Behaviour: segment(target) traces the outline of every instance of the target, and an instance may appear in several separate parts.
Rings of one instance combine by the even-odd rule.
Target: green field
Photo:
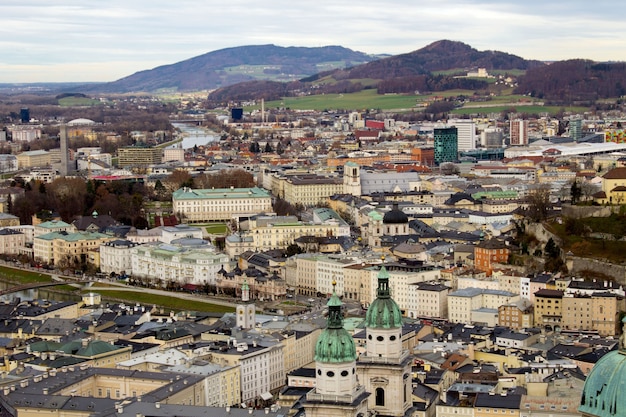
[[[98,100],[85,97],[75,97],[69,96],[71,97],[65,97],[58,100],[59,105],[63,107],[84,107],[99,106],[104,104]]]
[[[3,280],[14,282],[18,282],[22,284],[28,284],[40,282],[52,282],[52,277],[48,274],[43,272],[27,271],[19,269],[15,269],[8,267],[2,266],[0,269],[0,278],[5,279]]]
[[[417,100],[425,96],[407,95],[378,95],[375,89],[368,89],[356,93],[346,94],[334,94],[318,95],[299,97],[288,97],[278,101],[265,102],[266,108],[279,107],[289,108],[295,110],[316,110],[320,111],[333,109],[352,110],[378,109],[387,110],[409,110],[415,107]],[[244,110],[249,111],[255,108],[251,107]]]
[[[582,113],[589,109],[585,107],[571,107],[549,106],[529,105],[517,106],[513,103],[508,105],[462,108],[456,109],[451,112],[452,114],[467,115],[481,114],[496,113],[500,113],[504,111],[514,111],[520,113],[536,114],[547,113],[552,115],[556,114],[562,110],[575,113]]]
[[[130,301],[146,305],[155,305],[176,311],[222,312],[233,312],[235,308],[205,302],[148,293],[140,291],[121,291],[98,288],[94,288],[84,292],[95,292],[102,295],[103,298],[109,298],[115,300],[119,300]]]
[[[207,233],[210,234],[226,234],[228,230],[227,225],[222,223],[218,223],[216,224],[212,224],[204,226],[198,226],[200,227],[204,227]]]

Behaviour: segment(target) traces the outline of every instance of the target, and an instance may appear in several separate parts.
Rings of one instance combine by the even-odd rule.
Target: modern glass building
[[[434,128],[434,156],[435,164],[439,165],[445,162],[454,162],[458,160],[458,133],[456,127],[448,127],[444,128]]]

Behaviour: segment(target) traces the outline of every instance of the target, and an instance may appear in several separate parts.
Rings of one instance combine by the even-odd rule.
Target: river
[[[219,139],[217,135],[208,133],[206,129],[195,125],[183,123],[171,123],[174,127],[181,130],[183,139],[182,142],[183,149],[187,149],[194,148],[194,146],[204,146]],[[172,147],[179,146],[177,144],[169,146]]]
[[[3,295],[0,296],[0,302],[7,302],[18,298],[24,301],[45,299],[53,301],[77,301],[81,300],[80,295],[54,291],[52,288],[48,287],[43,287],[45,288],[31,289]],[[15,286],[19,284],[8,283],[0,280],[0,291],[2,291]]]

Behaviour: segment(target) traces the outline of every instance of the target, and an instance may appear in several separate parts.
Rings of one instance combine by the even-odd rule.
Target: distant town
[[[491,113],[418,117],[379,110],[301,110],[268,106],[261,98],[211,109],[202,95],[181,94],[166,100],[151,96],[97,96],[89,107],[41,102],[0,103],[0,278],[3,282],[0,328],[0,416],[248,416],[518,416],[617,416],[624,398],[601,386],[611,379],[605,373],[620,372],[626,352],[622,331],[626,309],[626,113],[620,100],[592,111],[522,112],[523,107]],[[75,299],[23,298],[13,291],[39,285],[65,284],[58,291]],[[145,300],[156,295],[182,299],[180,309]],[[468,77],[493,78],[483,67],[467,73]],[[195,302],[213,306],[203,312]]]

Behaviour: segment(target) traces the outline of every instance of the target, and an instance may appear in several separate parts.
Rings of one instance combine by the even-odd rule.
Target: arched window
[[[376,388],[375,393],[375,405],[378,406],[384,406],[385,404],[385,396],[384,389],[382,388]]]

